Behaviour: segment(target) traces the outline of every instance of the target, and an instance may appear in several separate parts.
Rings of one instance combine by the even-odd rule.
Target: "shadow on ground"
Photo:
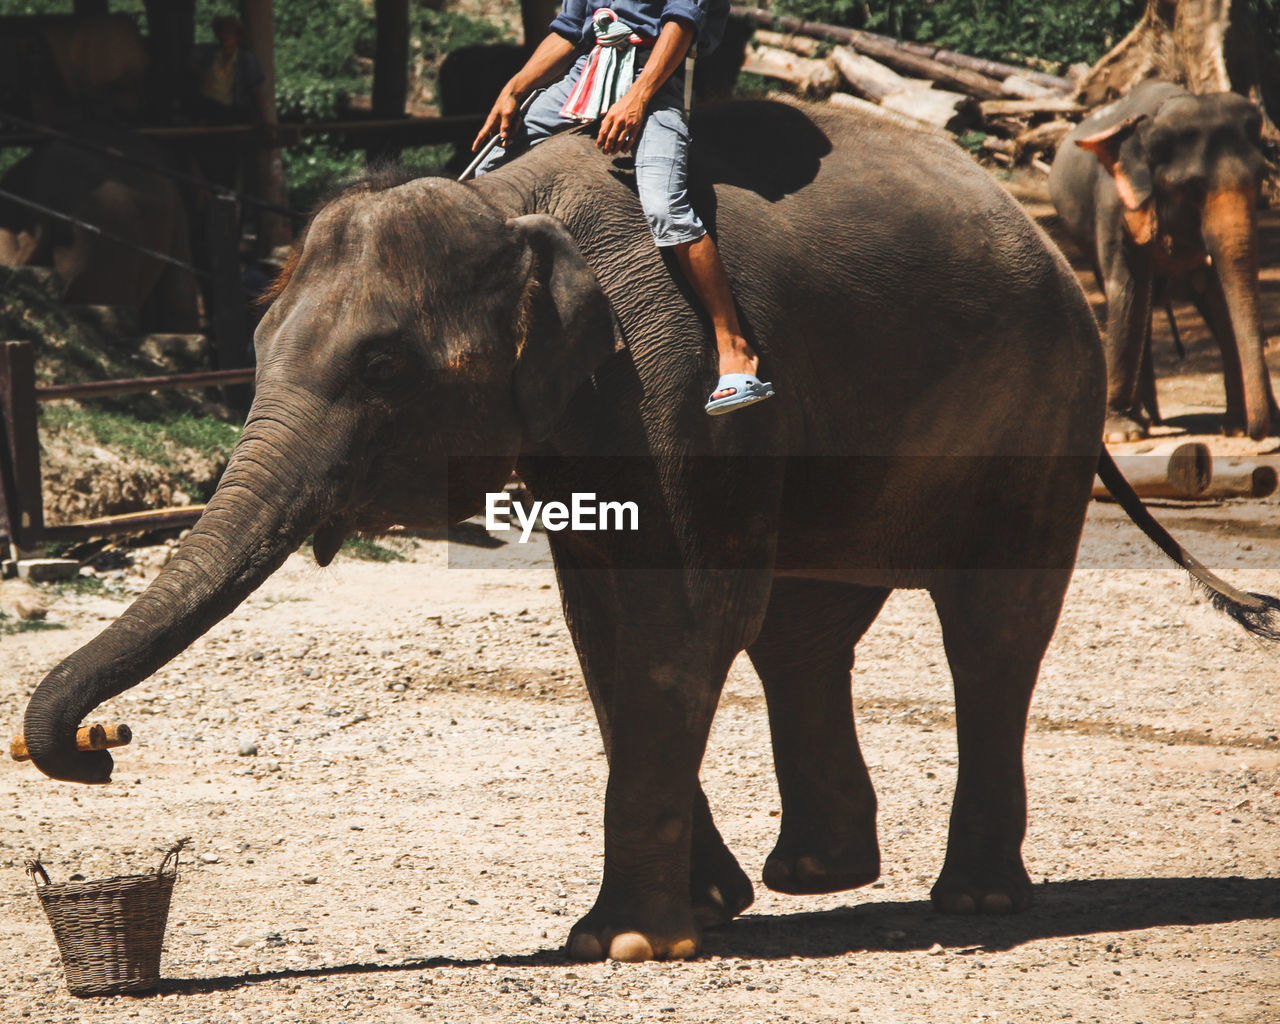
[[[1157,928],[1280,918],[1280,878],[1210,878],[1103,879],[1049,883],[1036,887],[1037,904],[1027,913],[1005,917],[960,917],[936,914],[927,901],[869,903],[826,911],[775,915],[749,914],[706,935],[703,954],[762,960],[802,957],[820,959],[855,952],[924,951],[937,944],[954,954],[996,953],[1042,939]],[[210,993],[281,980],[446,968],[475,969],[491,964],[506,967],[549,967],[571,963],[558,948],[525,954],[467,959],[444,957],[415,958],[395,963],[363,963],[216,977],[161,980],[158,993]]]

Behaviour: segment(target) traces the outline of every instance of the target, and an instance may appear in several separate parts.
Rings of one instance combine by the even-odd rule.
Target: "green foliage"
[[[430,65],[436,65],[451,51],[469,46],[504,42],[508,37],[502,30],[488,22],[478,21],[455,11],[445,10],[438,11],[417,3],[411,15],[411,26],[412,48],[417,51],[421,60]]]
[[[905,40],[930,42],[976,56],[998,59],[1032,57],[1063,64],[1082,62],[1093,63],[1136,24],[1146,6],[1143,0],[912,0],[781,0],[774,9],[814,20],[863,28]],[[1275,0],[1252,0],[1256,4],[1274,5]]]
[[[981,151],[983,143],[987,137],[987,133],[981,132],[971,131],[963,134],[957,140],[958,144],[962,147],[973,153],[977,153]]]
[[[733,95],[737,98],[748,99],[761,97],[778,88],[776,81],[765,77],[748,72],[739,72],[734,86]]]

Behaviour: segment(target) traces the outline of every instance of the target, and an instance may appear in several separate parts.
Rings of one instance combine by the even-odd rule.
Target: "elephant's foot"
[[[607,959],[628,962],[662,959],[688,959],[696,956],[700,948],[700,935],[691,910],[687,905],[663,905],[659,902],[614,905],[606,902],[603,892],[594,908],[573,927],[565,947],[569,957],[581,961],[596,961]]]
[[[960,858],[948,855],[942,871],[931,891],[932,904],[939,912],[959,914],[1008,914],[1026,910],[1032,904],[1032,883],[1020,859],[1011,860],[977,855]]]
[[[795,895],[807,895],[839,892],[864,886],[876,880],[880,874],[880,856],[873,817],[868,825],[845,834],[835,833],[816,838],[812,835],[790,838],[785,828],[763,869],[763,881],[770,890]]]
[[[1141,440],[1147,437],[1149,432],[1147,423],[1139,415],[1114,413],[1109,414],[1105,422],[1103,442],[1107,444]]]
[[[691,901],[693,916],[698,927],[704,929],[715,927],[726,923],[741,913],[754,902],[754,890],[750,880],[723,842],[718,842],[705,849],[694,849],[691,873]]]

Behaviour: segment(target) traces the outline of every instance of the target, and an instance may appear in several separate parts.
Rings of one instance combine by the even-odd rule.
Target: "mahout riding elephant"
[[[789,893],[825,893],[867,884],[879,875],[875,796],[856,738],[849,683],[854,647],[894,588],[928,588],[938,610],[955,685],[960,764],[945,863],[931,896],[942,911],[1002,913],[1028,906],[1032,889],[1021,855],[1026,820],[1022,751],[1028,703],[1070,577],[1100,450],[1105,373],[1093,316],[1069,265],[1010,197],[956,147],[868,115],[751,101],[707,107],[694,118],[695,204],[716,234],[749,338],[777,386],[777,399],[722,418],[706,417],[702,403],[717,374],[710,325],[673,267],[650,243],[628,161],[606,158],[585,133],[561,134],[476,182],[370,180],[318,211],[301,240],[257,335],[258,389],[240,442],[204,515],[157,578],[115,624],[52,670],[29,701],[24,733],[35,764],[54,778],[93,783],[110,779],[110,754],[76,751],[73,731],[89,709],[149,676],[240,603],[311,533],[322,566],[350,533],[449,523],[479,512],[516,466],[535,500],[569,502],[575,493],[637,503],[639,529],[550,533],[565,615],[600,723],[610,767],[605,806],[605,869],[598,900],[567,940],[572,957],[632,959],[694,956],[703,926],[727,921],[753,901],[752,884],[719,836],[697,776],[710,725],[730,662],[745,648],[764,682],[783,807],[780,837],[763,870],[767,886]],[[1255,632],[1274,628],[1275,601],[1235,592],[1206,574],[1147,515],[1144,527]],[[1100,470],[1133,515],[1146,512],[1105,457]]]
[[[122,306],[133,310],[144,329],[191,333],[199,327],[198,286],[193,274],[75,224],[6,200],[0,200],[0,265],[42,265],[54,268],[63,299],[73,304]],[[190,227],[183,195],[169,176],[62,140],[40,146],[12,167],[0,182],[0,188],[187,264],[192,262]],[[168,166],[168,156],[150,142],[124,130],[105,125],[84,124],[70,133],[100,146],[107,145],[162,168]]]
[[[1258,287],[1257,210],[1265,161],[1259,144],[1262,118],[1256,105],[1234,92],[1195,96],[1179,85],[1153,81],[1136,86],[1127,96],[1097,112],[1067,135],[1055,159],[1049,181],[1051,197],[1069,232],[1092,258],[1108,302],[1104,349],[1108,368],[1106,441],[1125,441],[1146,437],[1149,420],[1140,403],[1139,375],[1150,375],[1151,298],[1168,289],[1195,302],[1221,350],[1226,396],[1225,433],[1260,439],[1280,428],[1280,420],[1265,359]],[[1154,383],[1144,384],[1148,406],[1154,406]]]

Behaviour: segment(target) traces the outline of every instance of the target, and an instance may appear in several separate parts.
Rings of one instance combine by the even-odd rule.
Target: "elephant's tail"
[[[1169,557],[1192,577],[1208,596],[1213,607],[1227,614],[1253,635],[1264,641],[1280,644],[1280,600],[1268,595],[1241,591],[1222,580],[1182,547],[1154,517],[1122,474],[1109,452],[1104,448],[1099,458],[1098,475],[1112,496],[1141,530]]]

